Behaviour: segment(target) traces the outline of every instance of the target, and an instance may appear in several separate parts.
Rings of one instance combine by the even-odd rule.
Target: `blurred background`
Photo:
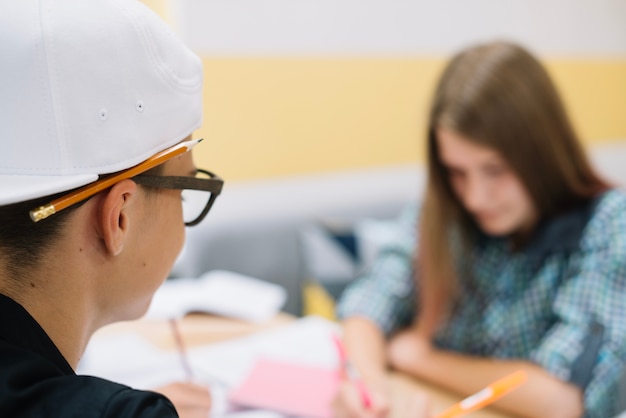
[[[409,203],[419,201],[425,177],[423,167],[427,107],[441,70],[455,52],[472,44],[498,38],[518,42],[536,54],[547,67],[557,85],[575,125],[601,173],[622,186],[626,181],[626,0],[142,0],[164,18],[205,63],[204,124],[197,134],[206,141],[193,151],[197,166],[213,170],[226,180],[226,186],[210,216],[202,224],[187,230],[187,241],[170,277],[198,277],[209,270],[226,270],[277,283],[286,289],[288,297],[284,310],[296,314],[316,313],[333,318],[335,300],[348,283],[368,268],[378,249],[391,239],[389,223]]]
[[[586,143],[626,139],[626,0],[620,0],[297,0],[143,0],[160,14],[205,61],[205,118],[199,134],[208,140],[196,152],[198,164],[212,169],[230,181],[312,173],[422,161],[426,108],[435,82],[446,60],[456,51],[472,43],[498,38],[518,41],[543,59],[560,89],[575,124]]]

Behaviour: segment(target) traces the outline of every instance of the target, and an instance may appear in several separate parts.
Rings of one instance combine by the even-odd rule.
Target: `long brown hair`
[[[436,134],[438,127],[449,129],[480,145],[496,150],[508,163],[527,190],[541,219],[548,218],[566,210],[606,189],[608,185],[594,172],[585,154],[556,89],[547,72],[536,58],[523,48],[511,43],[498,41],[469,48],[453,57],[440,78],[431,105],[427,136],[427,178],[426,193],[420,225],[421,248],[417,258],[420,281],[422,314],[431,319],[440,317],[442,304],[455,294],[457,275],[450,245],[451,233],[458,234],[461,252],[469,243],[469,236],[475,224],[451,189],[446,172],[440,160]]]

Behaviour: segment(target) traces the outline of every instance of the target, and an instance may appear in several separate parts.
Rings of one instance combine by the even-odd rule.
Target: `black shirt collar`
[[[36,353],[51,362],[65,375],[76,374],[69,364],[40,325],[36,321],[21,305],[4,295],[0,294],[0,335],[0,339],[8,343]]]
[[[580,242],[585,229],[594,212],[598,202],[601,196],[588,200],[572,209],[564,213],[549,219],[540,222],[527,248],[527,254],[532,257],[543,258],[552,253],[570,253],[579,249]]]
[[[540,221],[527,244],[522,251],[530,257],[539,260],[545,259],[549,254],[560,253],[570,253],[578,249],[585,227],[592,216],[598,203],[601,199],[603,195],[598,196],[587,200],[566,212],[550,218],[544,219]],[[474,230],[477,238],[477,244],[482,248],[489,243],[497,242],[500,245],[510,245],[509,237],[495,237],[486,235],[476,226]]]

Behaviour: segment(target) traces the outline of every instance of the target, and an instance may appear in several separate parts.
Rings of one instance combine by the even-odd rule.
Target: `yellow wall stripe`
[[[626,139],[626,58],[621,59],[549,60],[546,64],[559,88],[571,117],[584,141],[588,143],[618,139]]]
[[[205,58],[205,116],[203,128],[198,132],[208,140],[195,151],[197,164],[211,168],[230,181],[421,161],[423,156],[422,146],[427,108],[434,84],[446,61],[442,58]],[[626,59],[562,59],[545,61],[561,91],[571,115],[583,138],[588,142],[626,138]]]

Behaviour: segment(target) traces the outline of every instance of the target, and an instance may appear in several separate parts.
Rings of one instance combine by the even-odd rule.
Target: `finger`
[[[371,393],[372,404],[370,408],[369,407],[369,412],[371,412],[371,416],[377,418],[383,418],[388,416],[390,408],[389,402],[387,396],[379,392],[373,391]]]
[[[194,407],[210,408],[212,404],[212,398],[210,392],[208,388],[196,385],[189,385],[181,388],[180,401],[182,405]]]
[[[410,414],[409,412],[408,416],[412,418],[426,418],[430,416],[430,408],[431,410],[430,399],[426,395],[422,393],[418,393],[411,399],[411,403],[409,407]]]
[[[167,396],[177,408],[182,408],[184,407],[209,409],[212,404],[212,399],[208,387],[188,382],[176,382],[158,389],[157,391]]]
[[[354,418],[363,417],[364,409],[357,391],[355,387],[349,381],[342,381],[342,382],[333,401],[333,408],[335,412],[335,417],[340,418]]]
[[[176,411],[178,414],[179,418],[207,418],[210,412],[209,409],[205,408],[182,407],[180,408],[176,407]]]
[[[340,418],[383,418],[387,416],[389,410],[387,397],[382,394],[377,392],[371,393],[371,405],[367,406],[365,405],[361,394],[356,386],[348,381],[344,381],[341,385],[333,402],[333,406],[334,416]]]

